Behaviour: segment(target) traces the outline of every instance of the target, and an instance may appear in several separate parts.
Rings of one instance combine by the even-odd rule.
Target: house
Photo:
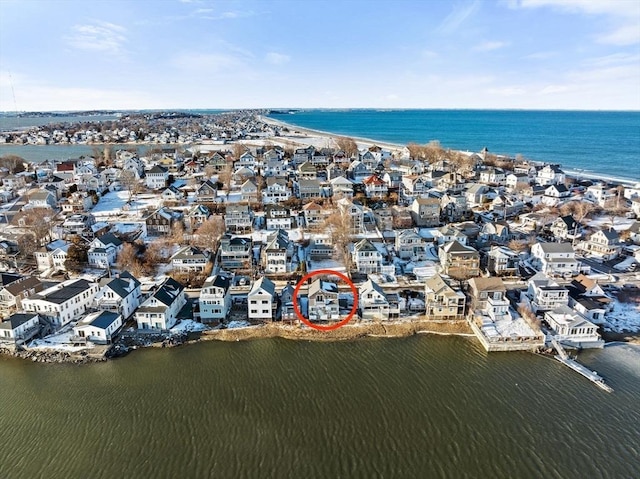
[[[365,178],[362,182],[364,186],[367,198],[376,199],[380,199],[386,197],[388,192],[388,188],[386,183],[377,175],[372,175],[367,178]]]
[[[100,288],[96,294],[93,301],[93,306],[97,309],[119,314],[125,320],[129,319],[138,307],[142,298],[140,282],[132,275],[128,271],[124,271],[114,278],[106,278],[101,280],[99,284]]]
[[[469,280],[469,285],[474,309],[484,315],[489,316],[493,321],[508,320],[512,319],[509,310],[509,302],[506,297],[506,287],[502,279],[497,277],[477,277]]]
[[[266,228],[267,230],[290,229],[294,226],[293,222],[294,218],[292,217],[290,209],[284,206],[277,204],[270,204],[265,206],[265,212]]]
[[[205,271],[209,263],[210,257],[209,253],[193,246],[187,246],[178,250],[170,259],[173,270],[184,272],[201,272]]]
[[[255,178],[256,175],[253,169],[246,167],[241,167],[235,171],[232,175],[232,180],[237,183],[243,184],[246,180]]]
[[[497,217],[505,219],[514,217],[523,211],[525,204],[519,199],[512,195],[504,195],[500,194],[495,196],[489,203],[489,210]]]
[[[444,245],[453,241],[457,241],[463,245],[467,245],[469,240],[468,236],[456,228],[451,225],[445,225],[432,232],[432,233],[439,247],[444,246]]]
[[[292,255],[293,249],[285,230],[279,230],[269,236],[265,246],[262,250],[262,263],[265,273],[284,273],[288,272],[288,258]]]
[[[39,316],[35,313],[15,313],[0,322],[0,347],[11,346],[17,346],[28,341],[40,332]]]
[[[182,224],[182,213],[170,209],[166,207],[162,207],[149,215],[145,220],[146,228],[148,236],[166,236],[172,234],[172,233],[178,224]]]
[[[349,199],[345,198],[341,198],[338,202],[338,208],[341,214],[342,215],[349,218],[351,234],[360,234],[364,232],[364,207],[358,203],[355,203]]]
[[[319,181],[314,179],[312,180],[299,179],[296,183],[297,193],[297,197],[301,199],[316,198],[321,196],[321,190]]]
[[[526,173],[511,173],[506,175],[506,181],[505,179],[506,186],[509,191],[514,192],[520,191],[526,188],[529,184],[529,175]]]
[[[563,184],[552,184],[547,186],[544,192],[544,196],[542,199],[542,203],[549,206],[556,206],[558,205],[567,199],[570,198],[571,194],[570,190]]]
[[[265,178],[275,177],[280,178],[286,177],[288,168],[275,150],[270,150],[263,155],[264,168],[263,166],[263,173]]]
[[[224,219],[226,229],[235,232],[246,232],[252,230],[253,220],[253,210],[247,205],[227,204]]]
[[[351,259],[353,264],[358,272],[367,274],[380,272],[382,265],[382,256],[380,252],[369,240],[365,238],[356,243],[353,247],[351,254]]]
[[[597,325],[605,322],[605,315],[613,308],[613,303],[596,280],[592,279],[581,274],[574,278],[568,287],[569,293],[569,306]]]
[[[167,330],[171,328],[176,324],[178,314],[186,303],[186,299],[184,286],[172,278],[167,278],[161,286],[148,298],[139,307],[134,314],[138,329],[143,330]]]
[[[200,204],[205,203],[215,203],[217,198],[217,185],[210,180],[206,180],[197,186],[195,192],[195,201]]]
[[[472,247],[463,245],[458,241],[453,241],[440,248],[438,254],[443,272],[448,275],[457,278],[467,278],[479,275],[479,253]]]
[[[39,314],[41,318],[48,322],[55,328],[59,328],[84,315],[87,310],[91,305],[95,296],[99,289],[99,285],[84,279],[71,279],[50,287],[22,300],[23,309],[27,312],[31,312]]]
[[[329,238],[323,238],[316,236],[311,241],[308,248],[307,253],[307,258],[313,261],[319,261],[327,259],[333,257],[335,253],[335,249],[333,244]]]
[[[67,239],[72,236],[93,237],[92,228],[96,223],[95,218],[92,214],[84,213],[77,213],[79,214],[74,214],[66,218],[61,225],[61,231],[63,239]]]
[[[287,321],[291,322],[298,320],[298,318],[293,306],[293,298],[295,290],[294,286],[289,283],[281,289],[279,303],[280,305],[279,316],[282,321]]]
[[[89,266],[106,268],[108,265],[112,265],[116,263],[117,257],[123,247],[122,241],[111,233],[107,233],[96,238],[90,243],[87,255]]]
[[[386,170],[381,179],[387,184],[388,188],[398,189],[402,183],[403,173],[397,170]]]
[[[33,253],[36,260],[37,267],[39,272],[45,272],[52,269],[62,271],[66,271],[65,263],[67,258],[67,254],[70,244],[63,240],[55,240],[44,247],[38,250]]]
[[[537,171],[536,179],[535,180],[537,184],[543,186],[547,186],[553,184],[564,184],[566,177],[565,173],[561,170],[559,165],[546,165],[541,169]]]
[[[302,212],[304,217],[306,228],[313,230],[319,230],[323,228],[325,224],[326,218],[331,215],[331,210],[325,209],[316,203],[314,202],[310,202],[302,206]]]
[[[331,187],[331,195],[337,197],[341,197],[350,199],[353,198],[354,191],[353,186],[353,182],[347,178],[343,176],[339,176],[329,180]]]
[[[358,298],[359,315],[364,320],[386,320],[398,317],[400,313],[399,304],[399,299],[397,293],[388,294],[384,292],[380,286],[372,280],[369,279],[359,287]]]
[[[336,284],[331,282],[325,281],[317,278],[309,285],[308,292],[308,319],[311,321],[331,321],[340,319],[339,307],[338,288]]]
[[[543,273],[538,273],[528,280],[527,290],[521,294],[521,299],[526,300],[535,314],[556,309],[562,306],[567,306],[569,301],[569,290],[561,286]]]
[[[85,192],[75,192],[70,195],[64,200],[60,202],[63,213],[80,213],[88,211],[93,207],[93,201],[92,197]]]
[[[440,199],[436,198],[424,198],[415,198],[412,203],[411,208],[412,217],[417,227],[429,227],[438,226],[440,223]]]
[[[573,276],[579,273],[580,269],[580,263],[575,257],[575,252],[571,243],[545,243],[537,242],[531,248],[531,263],[540,271],[550,276]]]
[[[58,206],[56,196],[51,192],[47,190],[43,189],[44,190],[38,190],[28,195],[28,201],[27,205],[31,208],[43,208],[54,209]]]
[[[591,255],[601,258],[606,261],[613,259],[619,256],[622,250],[619,236],[616,230],[611,229],[609,230],[599,230],[590,236],[592,237],[580,246]]]
[[[589,321],[576,311],[572,310],[567,306],[562,306],[551,311],[545,313],[544,318],[552,331],[551,336],[560,343],[570,347],[583,348],[602,348],[604,343],[597,331],[598,327]]]
[[[568,240],[572,241],[578,239],[581,235],[579,223],[574,220],[573,216],[569,215],[556,218],[551,225],[550,229],[552,233],[557,240]]]
[[[285,179],[273,177],[268,177],[266,180],[266,186],[262,192],[262,204],[273,204],[285,201],[291,198],[291,191]]]
[[[633,214],[635,214],[635,218],[640,218],[640,196],[631,199],[631,210]]]
[[[227,168],[229,164],[224,156],[220,152],[216,152],[205,160],[205,166],[210,167],[213,171],[218,172],[222,172]]]
[[[74,326],[73,331],[75,336],[99,344],[107,344],[111,343],[114,336],[123,325],[122,315],[108,311],[98,311],[89,314],[78,322],[76,326]]]
[[[424,175],[405,175],[402,179],[402,183],[400,187],[403,196],[407,198],[416,198],[424,196],[428,194],[428,190],[432,187],[431,181]]]
[[[184,192],[172,185],[169,185],[160,195],[163,202],[175,203],[182,201],[185,197]]]
[[[410,229],[396,231],[395,244],[395,250],[397,257],[404,260],[417,261],[422,261],[426,260],[427,256],[426,248],[424,240],[415,230]]]
[[[450,320],[464,319],[466,298],[463,292],[447,283],[438,273],[425,281],[425,306],[426,314],[429,319]]]
[[[462,220],[468,212],[466,196],[462,194],[454,194],[446,193],[440,198],[441,214],[448,222],[452,222]]]
[[[208,323],[217,321],[221,322],[227,318],[231,309],[231,296],[230,292],[231,280],[227,277],[219,274],[208,277],[202,287],[199,298],[199,307],[201,322]]]
[[[0,317],[5,317],[14,312],[22,309],[22,300],[42,291],[44,286],[40,279],[34,276],[28,276],[24,277],[20,277],[16,280],[4,285],[0,286]]]
[[[240,186],[241,202],[254,203],[258,201],[258,188],[255,181],[252,179],[248,179]]]
[[[584,194],[584,199],[593,203],[605,209],[615,206],[617,199],[617,190],[599,183],[592,185],[588,186]]]
[[[277,306],[275,289],[275,285],[269,278],[263,277],[254,283],[248,295],[248,319],[253,320],[274,319],[274,313]]]
[[[485,185],[477,183],[472,185],[466,189],[465,194],[466,201],[469,206],[477,206],[482,205],[490,189]]]
[[[629,237],[629,238],[632,242],[636,244],[640,244],[640,221],[634,221],[629,227],[626,231],[628,231]]]
[[[506,175],[505,171],[499,168],[488,168],[479,172],[479,182],[484,184],[499,185],[506,185]]]
[[[311,162],[307,161],[299,166],[296,171],[298,179],[303,180],[317,180],[317,169]]]
[[[244,237],[234,236],[226,234],[221,238],[219,250],[220,265],[223,270],[231,270],[250,269],[253,263],[253,254],[252,241],[250,237]]]
[[[162,166],[158,165],[154,165],[151,169],[146,172],[145,179],[145,184],[149,189],[156,190],[164,189],[167,185],[169,177],[169,173],[168,169]]]
[[[184,217],[185,227],[191,232],[196,231],[211,215],[209,208],[201,203],[190,208]]]
[[[352,161],[347,169],[347,174],[349,178],[355,183],[361,184],[366,178],[370,177],[373,172],[374,171],[365,164],[365,163],[359,160]]]
[[[518,276],[519,254],[504,246],[492,245],[487,255],[487,271],[496,276]]]
[[[478,238],[480,241],[488,243],[499,243],[504,244],[509,241],[511,236],[508,224],[505,222],[489,222],[484,224]]]
[[[236,168],[243,167],[249,168],[253,170],[256,166],[256,158],[251,152],[247,150],[237,160],[234,165]]]

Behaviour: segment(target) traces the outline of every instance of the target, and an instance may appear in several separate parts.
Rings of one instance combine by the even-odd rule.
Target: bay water
[[[605,376],[616,392],[608,394],[554,360],[528,353],[485,353],[473,338],[418,336],[401,339],[374,339],[329,343],[298,342],[273,339],[231,343],[206,342],[177,348],[140,350],[118,360],[89,365],[43,364],[8,358],[0,358],[0,476],[13,479],[27,478],[202,477],[229,478],[464,478],[634,478],[640,470],[640,351],[637,346],[617,345],[582,354],[579,359]]]

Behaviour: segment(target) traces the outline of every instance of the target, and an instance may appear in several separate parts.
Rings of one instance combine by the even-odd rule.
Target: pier
[[[589,370],[588,368],[569,357],[569,356],[562,346],[554,339],[551,342],[558,353],[554,358],[588,379],[602,389],[608,392],[613,392],[613,390],[610,386],[606,384],[604,380],[597,372]]]

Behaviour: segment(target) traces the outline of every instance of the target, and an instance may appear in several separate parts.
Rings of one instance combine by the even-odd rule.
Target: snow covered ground
[[[609,226],[611,223],[611,218],[608,216],[600,216],[590,220],[587,224],[591,227],[602,229]],[[623,231],[627,229],[632,225],[635,220],[623,217],[615,217],[614,225],[613,227],[617,232]]]
[[[117,216],[123,213],[130,212],[132,216],[136,216],[136,212],[140,211],[146,208],[157,208],[160,206],[161,198],[158,194],[138,194],[131,205],[126,204],[130,194],[126,191],[122,190],[110,192],[100,198],[99,202],[95,205],[91,212],[95,216],[98,221],[107,219],[110,217]]]
[[[199,331],[203,331],[209,329],[206,325],[200,323],[193,320],[181,320],[177,325],[170,329],[171,333],[178,333]]]
[[[610,331],[621,332],[636,332],[640,331],[640,302],[621,302],[616,299],[613,304],[613,311],[605,316],[606,324],[605,329]]]
[[[235,329],[240,328],[249,327],[252,325],[247,321],[232,321],[227,324],[227,328],[230,329]]]
[[[75,346],[71,340],[73,334],[73,330],[71,326],[69,326],[56,333],[41,339],[36,339],[30,342],[26,347],[30,349],[63,351],[70,352],[75,352],[90,349],[95,345],[93,343],[89,342],[82,346]]]

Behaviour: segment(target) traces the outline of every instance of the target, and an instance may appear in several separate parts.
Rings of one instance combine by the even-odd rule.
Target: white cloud
[[[282,65],[288,63],[290,60],[290,56],[285,54],[281,54],[276,52],[268,52],[265,57],[265,61],[273,65]]]
[[[545,7],[568,13],[595,15],[606,16],[614,26],[609,32],[599,34],[594,38],[599,43],[623,46],[635,44],[640,42],[640,3],[636,0],[512,0],[508,2],[509,8],[540,8]]]
[[[74,25],[72,35],[66,37],[67,44],[77,49],[101,52],[112,55],[120,55],[125,53],[124,46],[127,42],[126,31],[124,27],[108,22],[99,21],[91,24],[79,25]]]
[[[481,43],[473,48],[473,50],[483,52],[491,51],[506,47],[510,43],[499,41],[486,41]]]
[[[446,17],[435,30],[441,33],[453,33],[468,19],[479,9],[481,3],[477,0],[460,6],[455,6],[452,12]]]

